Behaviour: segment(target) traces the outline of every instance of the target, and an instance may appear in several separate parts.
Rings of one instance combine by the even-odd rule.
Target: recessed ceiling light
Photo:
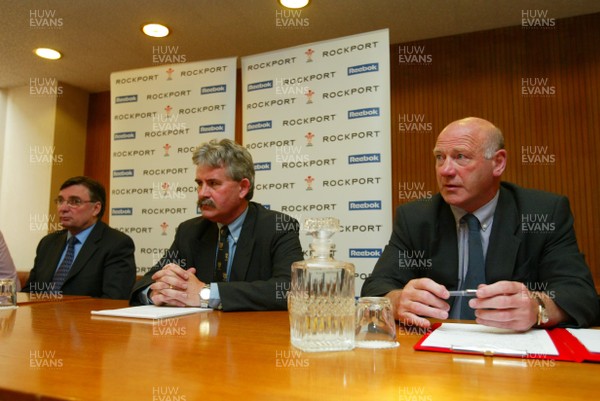
[[[279,0],[280,4],[287,8],[296,9],[302,8],[306,6],[307,6],[310,1],[311,0]]]
[[[163,25],[159,24],[151,23],[152,24],[147,24],[142,27],[142,31],[147,35],[153,37],[164,37],[168,35],[169,33],[169,28]]]
[[[35,54],[39,56],[40,57],[51,60],[56,60],[61,58],[62,54],[59,52],[53,49],[47,48],[38,48],[34,50]]]

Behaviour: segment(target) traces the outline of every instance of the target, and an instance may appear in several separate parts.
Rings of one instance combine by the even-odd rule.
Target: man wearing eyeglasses
[[[127,299],[135,281],[136,270],[134,256],[134,243],[129,236],[108,226],[100,220],[104,212],[106,196],[104,187],[98,182],[87,177],[79,176],[68,179],[61,185],[59,194],[55,201],[60,223],[64,229],[45,236],[37,247],[35,260],[28,281],[22,291],[34,294],[83,295],[101,298]]]

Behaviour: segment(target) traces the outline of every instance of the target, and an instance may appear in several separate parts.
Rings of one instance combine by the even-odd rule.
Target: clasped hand
[[[537,302],[523,283],[508,281],[500,281],[489,285],[482,284],[477,289],[476,297],[468,298],[469,306],[474,309],[477,323],[489,326],[524,331],[532,327],[537,322]],[[447,302],[451,296],[445,287],[428,278],[410,280],[403,289],[389,292],[386,296],[390,298],[394,306],[395,317],[402,324],[428,328],[431,324],[426,317],[443,320],[448,319],[451,305]]]
[[[175,264],[168,264],[158,271],[152,277],[154,283],[150,285],[149,297],[155,305],[159,305],[178,306],[182,307],[187,306],[200,306],[199,291],[205,285],[195,275],[197,269],[193,268],[186,270]]]

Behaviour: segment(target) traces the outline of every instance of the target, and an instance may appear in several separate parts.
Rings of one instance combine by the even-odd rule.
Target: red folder
[[[600,362],[600,353],[590,353],[585,346],[567,330],[562,328],[555,328],[547,331],[557,350],[560,355],[546,355],[536,354],[518,355],[507,353],[500,353],[492,350],[488,351],[478,351],[463,349],[457,350],[457,349],[423,346],[422,344],[429,335],[436,329],[442,325],[442,323],[435,323],[430,332],[426,334],[414,345],[414,349],[420,351],[428,351],[490,356],[516,357],[526,359],[543,359],[560,361],[581,362],[587,361],[592,362]]]
[[[600,362],[600,353],[595,353],[591,352],[574,336],[566,329],[560,328],[556,328],[549,331],[551,337],[555,344],[560,343],[570,348],[572,355],[574,355],[574,362]]]

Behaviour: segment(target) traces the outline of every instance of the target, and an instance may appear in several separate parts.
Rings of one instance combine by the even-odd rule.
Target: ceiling
[[[0,88],[27,86],[32,79],[55,79],[93,93],[110,90],[110,72],[161,65],[155,55],[168,51],[178,61],[196,61],[257,54],[318,41],[386,28],[390,30],[390,43],[394,44],[470,32],[521,25],[522,10],[535,10],[555,19],[600,12],[600,1],[596,0],[312,0],[310,5],[299,14],[281,13],[283,9],[273,0],[0,0]],[[161,39],[147,38],[140,30],[142,24],[151,21],[164,23],[172,29],[172,35]],[[38,47],[53,47],[64,53],[60,61],[42,60],[31,51]]]

